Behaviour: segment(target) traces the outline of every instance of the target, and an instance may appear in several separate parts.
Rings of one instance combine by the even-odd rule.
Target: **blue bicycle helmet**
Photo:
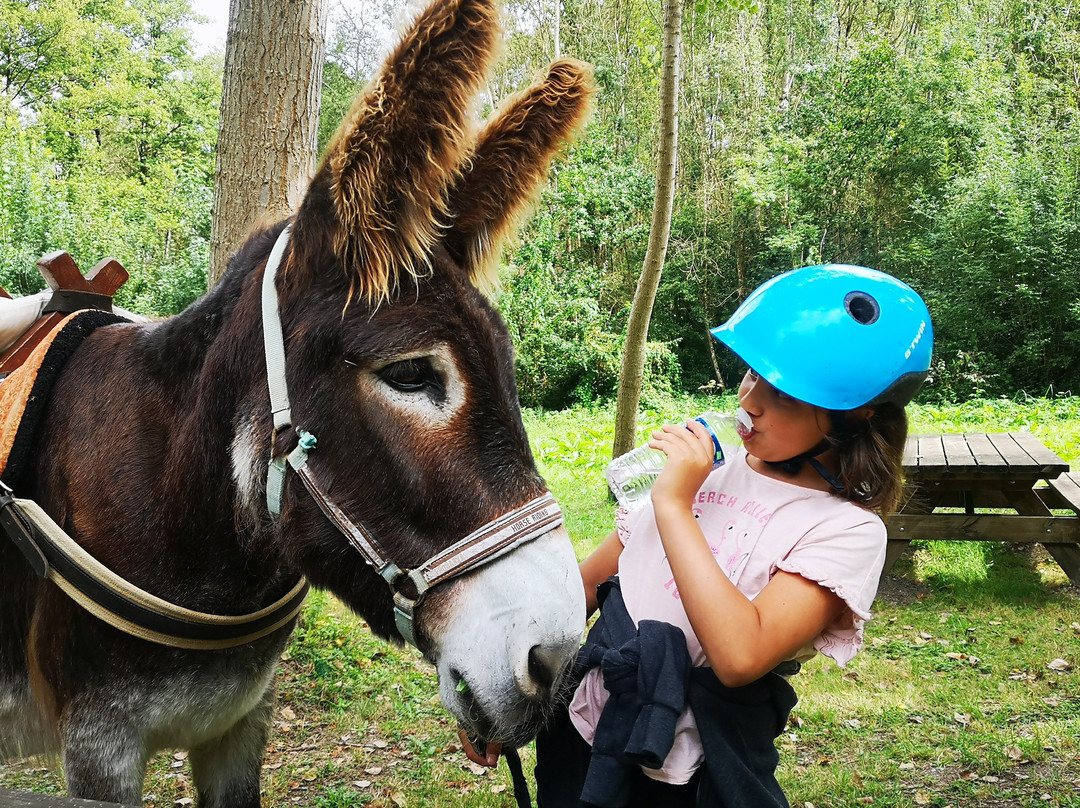
[[[919,295],[906,284],[880,271],[849,265],[830,264],[796,269],[771,279],[751,293],[727,322],[711,331],[712,335],[729,347],[764,379],[789,396],[831,410],[846,410],[889,401],[902,407],[910,401],[928,375],[934,335],[928,310]]]

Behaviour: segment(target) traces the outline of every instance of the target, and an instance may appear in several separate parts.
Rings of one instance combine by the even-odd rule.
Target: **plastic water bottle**
[[[646,443],[614,459],[606,469],[605,475],[612,491],[621,506],[631,511],[644,507],[650,500],[651,488],[662,470],[667,458],[664,452],[650,447]],[[743,409],[739,408],[735,416],[711,412],[703,413],[694,419],[705,426],[712,438],[715,452],[714,468],[723,464],[741,441],[741,434],[748,434],[752,428],[752,419]]]

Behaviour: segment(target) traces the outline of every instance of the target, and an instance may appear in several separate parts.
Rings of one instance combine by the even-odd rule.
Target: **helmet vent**
[[[848,294],[845,299],[845,309],[852,318],[861,325],[870,325],[877,321],[880,315],[880,307],[877,301],[867,293],[856,291]]]

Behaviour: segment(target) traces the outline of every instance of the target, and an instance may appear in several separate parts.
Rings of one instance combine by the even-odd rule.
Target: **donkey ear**
[[[329,144],[297,218],[296,235],[305,230],[310,245],[330,237],[335,254],[348,273],[353,291],[373,302],[391,296],[405,272],[415,277],[421,274],[446,214],[445,202],[447,187],[455,181],[473,135],[468,125],[472,101],[487,73],[500,32],[494,0],[450,0],[435,3],[419,14],[373,81],[361,92]],[[327,204],[333,208],[334,232],[328,235]]]
[[[560,147],[582,127],[590,111],[594,89],[591,67],[575,60],[561,59],[551,64],[546,75],[525,90],[507,99],[479,136],[469,168],[449,193],[448,204],[452,217],[445,239],[447,249],[469,269],[475,284],[489,288],[495,285],[497,264],[503,243],[516,229],[538,196],[553,157]]]

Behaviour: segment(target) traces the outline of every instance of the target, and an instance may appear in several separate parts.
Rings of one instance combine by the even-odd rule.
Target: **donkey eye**
[[[429,360],[425,358],[415,358],[391,363],[378,371],[379,378],[391,387],[403,392],[417,392],[427,390],[440,395],[443,391],[443,382]]]

